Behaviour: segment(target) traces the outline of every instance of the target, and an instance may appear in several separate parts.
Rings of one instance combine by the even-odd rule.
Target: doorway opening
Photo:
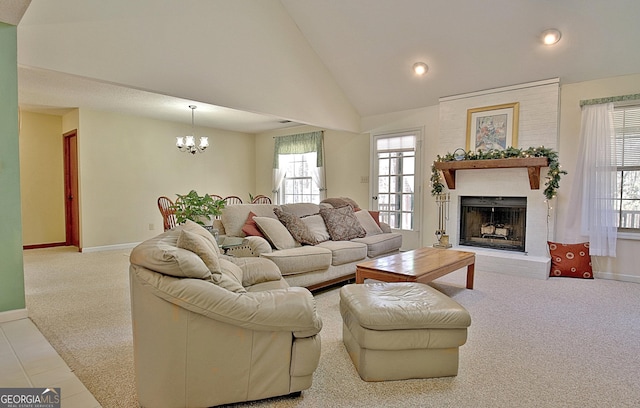
[[[81,252],[80,241],[78,191],[78,165],[77,142],[77,129],[63,134],[64,164],[65,213],[65,218],[66,240],[65,245],[70,246],[76,246]]]

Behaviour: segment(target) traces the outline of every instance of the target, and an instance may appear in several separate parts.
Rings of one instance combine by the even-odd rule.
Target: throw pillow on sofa
[[[383,232],[379,225],[373,218],[371,214],[367,211],[362,210],[355,212],[355,215],[358,220],[366,232],[366,236],[378,235],[383,233]]]
[[[280,250],[293,248],[300,245],[292,236],[287,229],[278,219],[269,217],[261,217],[255,216],[254,220],[265,237],[271,244],[275,248]]]
[[[380,211],[376,211],[368,210],[369,213],[372,217],[378,226],[380,226]]]
[[[251,212],[249,212],[249,214],[245,223],[242,228],[242,232],[243,232],[248,236],[259,236],[264,238],[264,236],[260,230],[259,229],[254,219],[256,215],[255,213]]]
[[[356,238],[362,238],[366,236],[366,232],[356,217],[353,208],[349,205],[344,205],[346,206],[335,208],[324,208],[320,209],[320,214],[324,220],[332,241],[350,240]]]
[[[222,255],[221,259],[227,260],[232,263],[240,267],[242,272],[242,286],[249,287],[260,283],[280,280],[282,277],[280,270],[276,264],[267,258],[259,257],[237,257]]]
[[[247,293],[246,289],[243,287],[241,283],[243,279],[243,272],[240,267],[225,259],[220,259],[221,272],[219,281],[215,282],[218,286],[233,292],[238,293]]]
[[[186,230],[182,230],[179,234],[176,247],[188,250],[196,254],[202,259],[209,270],[214,274],[220,272],[220,266],[218,258],[217,248],[214,248],[213,245],[201,236],[193,232]]]
[[[182,226],[184,230],[189,231],[198,235],[202,237],[212,244],[215,249],[217,253],[220,253],[217,242],[211,232],[206,229],[202,226],[193,221],[187,219],[185,223]]]
[[[161,234],[156,237],[138,244],[132,251],[130,257],[131,263],[163,274],[180,278],[211,279],[211,272],[200,257],[191,251],[176,247],[177,238],[184,228],[182,225]]]
[[[330,236],[325,224],[324,220],[320,214],[315,214],[307,216],[301,218],[318,243],[324,242],[330,240]]]
[[[242,271],[239,267],[224,259],[219,259],[217,252],[205,238],[193,232],[182,230],[178,238],[177,247],[193,252],[200,257],[211,272],[211,281],[218,286],[236,293],[247,293],[242,284]]]
[[[274,208],[274,213],[278,218],[281,223],[285,226],[295,240],[302,244],[313,245],[317,245],[318,241],[310,231],[306,224],[297,216],[293,214],[285,212],[278,208]]]
[[[321,201],[321,204],[327,204],[335,208],[341,207],[345,205],[350,205],[355,211],[359,211],[360,209],[359,205],[352,199],[347,197],[338,197],[336,198],[327,198]]]

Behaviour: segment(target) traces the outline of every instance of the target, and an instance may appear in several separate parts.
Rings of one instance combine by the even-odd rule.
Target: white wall
[[[19,139],[20,147],[20,180],[22,219],[23,245],[59,244],[65,242],[65,206],[63,156],[62,118],[59,116],[35,113],[22,110],[21,115],[21,126]]]
[[[80,190],[81,246],[85,249],[138,242],[162,232],[162,220],[156,204],[157,197],[163,194],[175,200],[175,193],[186,193],[193,188],[199,192],[246,197],[255,188],[255,150],[254,135],[196,127],[196,136],[209,136],[210,147],[205,153],[193,155],[177,151],[174,137],[191,133],[191,126],[113,113],[80,109],[78,139]]]

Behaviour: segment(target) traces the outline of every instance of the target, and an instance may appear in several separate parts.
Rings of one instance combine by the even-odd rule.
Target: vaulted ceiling
[[[135,0],[34,0],[18,24],[19,102],[24,108],[56,113],[75,107],[111,110],[184,122],[190,121],[189,103],[198,105],[197,122],[202,125],[253,133],[284,126],[282,119],[329,128],[358,131],[361,117],[436,105],[440,97],[557,77],[565,84],[640,72],[640,23],[640,1],[634,0],[310,0]],[[561,30],[563,39],[553,47],[541,45],[540,32],[551,27]],[[419,60],[428,64],[429,72],[423,77],[414,76],[410,67]],[[4,17],[12,12],[7,1],[0,4],[0,21],[16,24]]]

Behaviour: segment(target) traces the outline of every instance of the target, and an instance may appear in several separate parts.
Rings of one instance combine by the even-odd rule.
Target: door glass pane
[[[408,136],[403,136],[384,138],[378,138],[376,145],[376,150],[380,151],[397,150],[401,150],[414,149],[416,137],[413,135],[406,135]]]
[[[413,210],[413,195],[411,194],[404,194],[402,200],[402,210],[406,212],[412,212]]]
[[[390,161],[390,170],[389,168],[390,173],[389,174],[393,175],[400,174],[400,170],[399,163],[400,163],[399,159],[394,157]]]
[[[402,192],[405,193],[413,193],[414,183],[414,176],[405,176],[403,177],[402,188]]]
[[[377,166],[377,202],[381,220],[389,224],[392,228],[399,229],[414,230],[414,198],[416,178],[416,145],[417,137],[413,135],[399,135],[387,137],[379,137],[375,139]]]
[[[415,157],[411,156],[405,156],[403,159],[403,174],[414,174],[415,172]]]
[[[410,230],[413,229],[413,218],[411,213],[402,213],[402,229]]]
[[[388,175],[389,173],[389,161],[388,157],[383,159],[379,159],[378,162],[378,174],[381,175]]]
[[[378,189],[379,193],[387,193],[390,191],[389,188],[389,179],[386,177],[380,177],[378,180]]]
[[[397,178],[395,177],[391,177],[388,179],[389,185],[389,192],[396,192],[398,188],[397,183]]]

